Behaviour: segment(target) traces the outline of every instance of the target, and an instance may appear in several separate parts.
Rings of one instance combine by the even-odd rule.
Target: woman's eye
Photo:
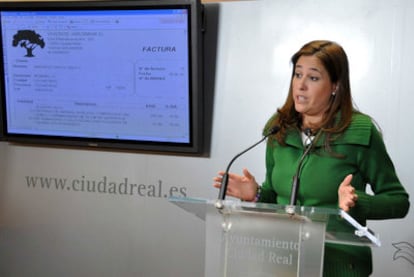
[[[319,79],[319,77],[310,76],[310,79],[313,81],[318,81]]]
[[[302,76],[302,74],[300,73],[295,73],[295,77],[297,78],[301,78]]]

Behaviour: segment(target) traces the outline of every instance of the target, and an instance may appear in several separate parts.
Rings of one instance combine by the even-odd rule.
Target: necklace
[[[316,135],[310,128],[305,128],[301,133],[302,141],[305,147],[306,146],[307,146],[312,143],[312,142],[315,138],[315,134]]]

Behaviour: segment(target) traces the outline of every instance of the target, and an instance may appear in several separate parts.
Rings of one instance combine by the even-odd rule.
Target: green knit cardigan
[[[319,207],[338,208],[338,188],[347,174],[353,174],[352,185],[357,190],[358,199],[356,206],[351,209],[350,214],[362,224],[366,226],[366,220],[401,218],[405,216],[409,209],[409,197],[398,178],[393,164],[387,151],[380,133],[369,116],[355,112],[352,122],[343,134],[330,143],[332,152],[326,151],[324,144],[325,134],[321,133],[312,150],[304,161],[300,176],[300,184],[297,205]],[[292,179],[295,173],[299,160],[303,153],[304,149],[299,129],[291,129],[287,134],[285,141],[286,145],[280,145],[274,140],[269,140],[266,149],[266,178],[262,186],[262,191],[259,201],[268,203],[289,204],[291,191]],[[372,271],[372,265],[371,248],[364,246],[349,246],[327,243],[325,247],[324,268],[324,276],[369,276]],[[369,183],[374,195],[366,193],[366,188]]]

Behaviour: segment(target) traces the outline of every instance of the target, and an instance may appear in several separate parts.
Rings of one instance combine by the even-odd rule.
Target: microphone
[[[298,192],[300,183],[300,176],[299,178],[301,171],[303,162],[305,158],[309,153],[312,148],[315,139],[310,137],[312,137],[312,133],[311,129],[308,128],[303,131],[308,138],[309,143],[308,143],[304,152],[300,158],[295,174],[293,177],[291,192],[290,203],[288,207],[286,209],[289,214],[293,214],[294,212],[294,206],[296,205]]]
[[[280,126],[276,126],[272,128],[263,136],[263,138],[243,151],[236,155],[230,162],[227,167],[222,179],[221,185],[219,193],[218,200],[225,200],[227,188],[229,176],[229,171],[231,166],[236,159],[245,153],[264,141],[266,138],[277,133],[280,129]],[[216,207],[221,209],[223,207],[221,202],[216,205]]]

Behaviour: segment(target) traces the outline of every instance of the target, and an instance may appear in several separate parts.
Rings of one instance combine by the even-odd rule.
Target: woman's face
[[[302,114],[303,122],[304,126],[311,125],[318,125],[321,121],[326,110],[328,109],[332,93],[335,89],[336,85],[331,82],[329,75],[325,68],[316,56],[301,56],[296,63],[294,75],[292,79],[292,89],[295,106],[296,111]]]

